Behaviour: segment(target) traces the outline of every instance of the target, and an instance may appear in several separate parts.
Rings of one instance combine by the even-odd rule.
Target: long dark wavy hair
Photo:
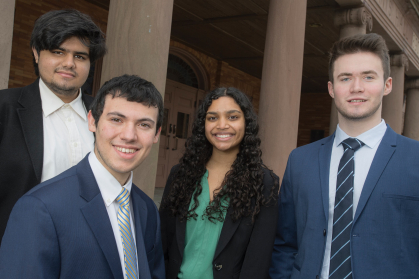
[[[230,206],[232,210],[231,217],[234,222],[242,217],[251,216],[253,223],[262,206],[268,206],[276,202],[278,192],[279,182],[274,179],[275,185],[267,198],[264,194],[263,175],[262,167],[266,167],[261,160],[260,140],[258,133],[259,128],[256,114],[250,101],[245,94],[233,87],[227,88],[218,88],[207,94],[199,108],[192,129],[192,136],[188,138],[185,145],[186,150],[180,161],[172,183],[170,194],[162,200],[161,209],[170,211],[172,215],[179,217],[181,221],[198,218],[195,211],[199,205],[198,198],[202,191],[201,179],[206,172],[206,165],[212,155],[213,147],[205,135],[205,128],[206,114],[213,100],[226,96],[233,98],[243,112],[245,119],[245,133],[240,145],[239,152],[230,169],[226,174],[222,183],[219,187],[220,191],[215,195],[213,200],[207,207],[204,215],[208,216],[210,221],[224,221],[224,213]],[[188,210],[193,195],[194,205]],[[229,205],[222,201],[226,198],[229,200]]]

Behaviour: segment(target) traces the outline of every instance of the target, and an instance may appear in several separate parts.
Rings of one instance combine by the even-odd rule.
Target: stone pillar
[[[388,95],[383,97],[382,108],[382,117],[390,126],[396,133],[401,134],[403,130],[403,112],[404,90],[404,75],[408,68],[409,63],[407,57],[403,54],[399,54],[397,55],[392,55],[390,60],[391,66],[392,88],[392,92]]]
[[[263,160],[266,165],[282,178],[290,152],[296,147],[298,131],[298,124],[301,89],[303,58],[306,11],[307,0],[276,0],[270,2],[264,56],[259,111],[260,136],[262,141]]]
[[[366,34],[367,28],[368,26],[368,30],[371,31],[373,22],[372,17],[368,10],[364,7],[340,10],[335,13],[334,20],[334,24],[340,27],[340,39],[360,34]],[[334,101],[332,102],[331,111],[330,122],[329,135],[333,134],[336,129],[338,122],[338,113]]]
[[[11,56],[12,42],[14,22],[15,1],[5,0],[0,0],[0,7],[1,5],[0,14],[0,55],[2,63],[0,63],[0,90],[8,88],[9,77]]]
[[[123,1],[111,0],[110,4],[106,37],[106,41],[108,48],[108,53],[104,58],[102,72],[101,84],[113,77],[125,74],[135,74],[153,83],[164,98],[169,49],[171,26],[173,7],[173,0],[125,0]],[[142,189],[147,194],[153,198],[154,193],[158,156],[158,148],[159,144],[155,144],[147,159],[134,171],[134,183]]]
[[[415,140],[419,140],[419,78],[406,81],[405,85],[406,89],[406,106],[404,130],[404,135]]]

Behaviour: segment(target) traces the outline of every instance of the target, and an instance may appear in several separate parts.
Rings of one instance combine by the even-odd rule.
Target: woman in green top
[[[163,249],[165,255],[166,273],[167,279],[196,279],[247,278],[252,279],[269,278],[268,272],[274,240],[277,218],[278,177],[262,164],[257,118],[251,103],[245,94],[234,88],[219,88],[207,94],[199,109],[193,126],[192,135],[187,141],[185,152],[178,165],[172,168],[165,188],[160,211]]]

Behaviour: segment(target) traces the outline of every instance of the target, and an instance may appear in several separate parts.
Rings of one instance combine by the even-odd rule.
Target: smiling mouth
[[[366,102],[366,100],[351,100],[348,102],[355,103],[362,102]]]
[[[127,154],[135,153],[138,149],[131,149],[118,147],[114,147],[119,151]]]
[[[234,135],[232,134],[215,134],[215,137],[224,139],[227,138],[231,137]]]

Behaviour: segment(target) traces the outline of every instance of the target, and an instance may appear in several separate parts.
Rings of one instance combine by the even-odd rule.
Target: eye
[[[54,54],[59,54],[57,55],[63,54],[63,52],[59,50],[52,50],[54,51],[50,51]]]
[[[114,122],[120,123],[122,121],[118,118],[111,118],[111,121]]]
[[[75,55],[74,57],[81,60],[85,60],[87,59],[83,56],[79,55]]]
[[[215,121],[217,118],[213,116],[210,116],[206,118],[208,119],[206,120],[211,121]]]
[[[373,80],[375,78],[372,76],[366,76],[365,79],[369,80]]]
[[[341,81],[345,82],[350,80],[349,79],[347,76],[346,78],[342,78]]]
[[[151,128],[151,125],[147,123],[142,123],[141,122],[140,127],[147,128]]]
[[[231,115],[229,118],[229,119],[234,120],[238,119],[240,117],[236,115]]]

